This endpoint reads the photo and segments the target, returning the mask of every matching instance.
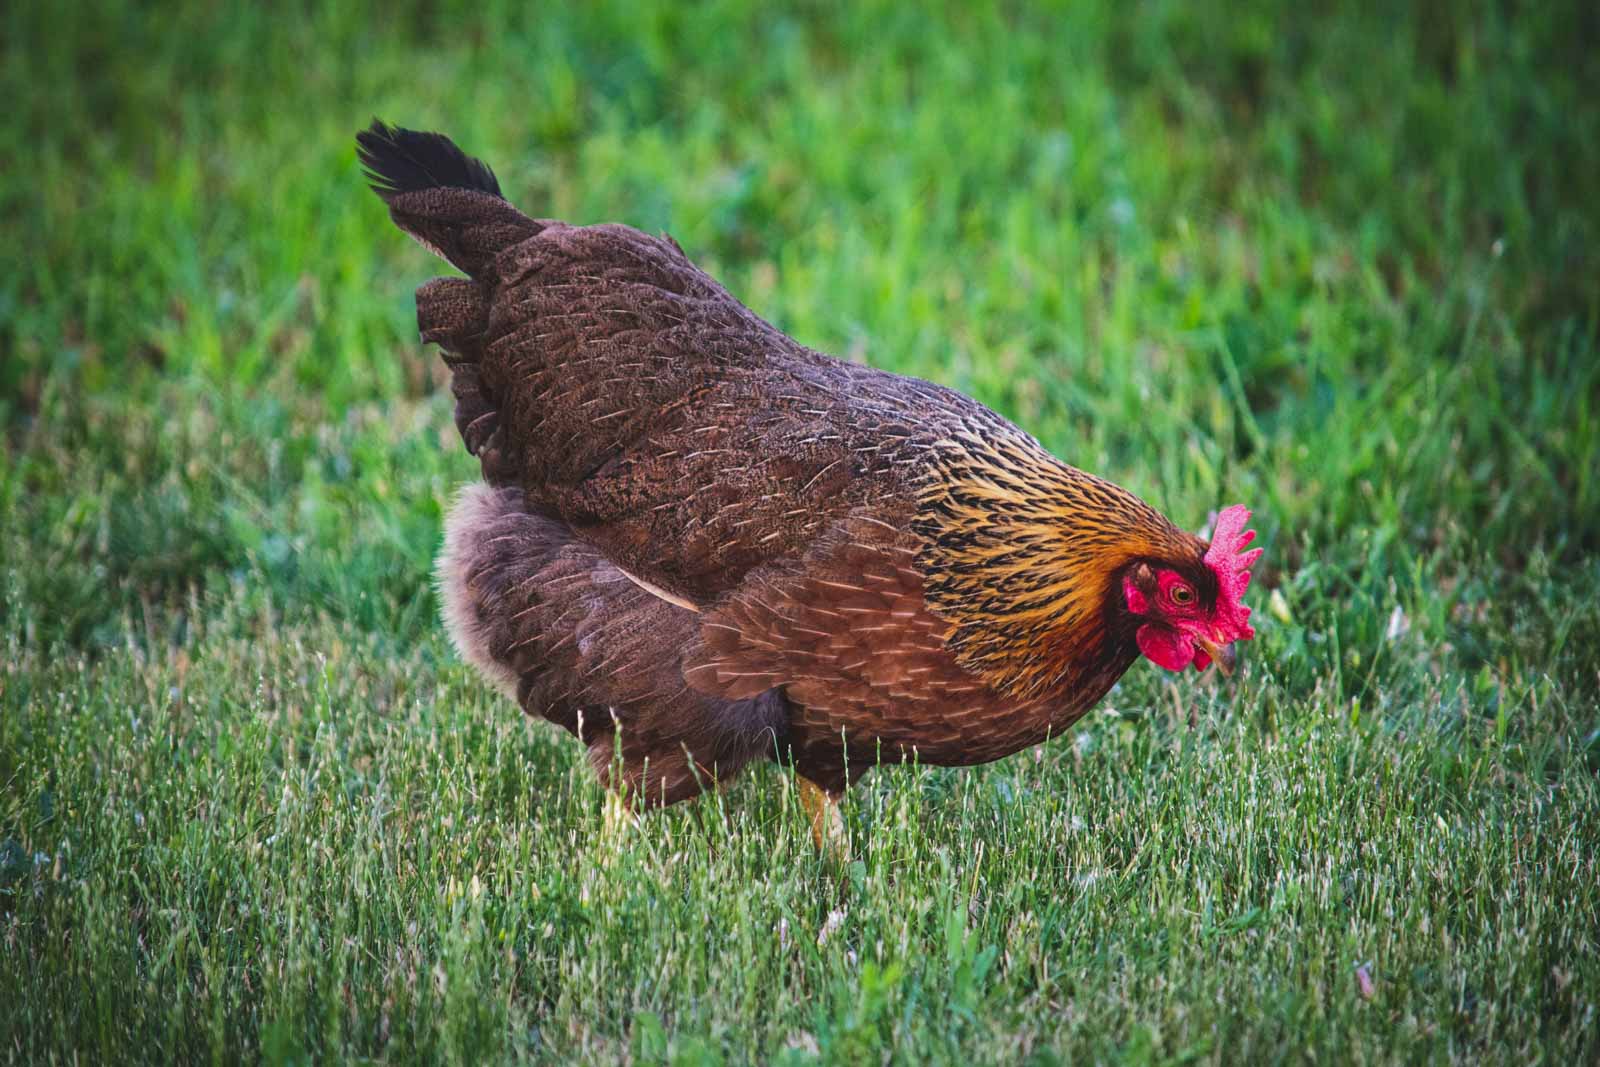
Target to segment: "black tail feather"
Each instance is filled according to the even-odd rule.
[[[481,161],[465,154],[445,135],[393,127],[375,118],[370,128],[357,134],[358,156],[373,190],[387,202],[401,194],[435,188],[454,188],[480,191],[503,199],[498,181],[490,167]]]
[[[421,244],[477,280],[492,275],[495,260],[506,248],[539,233],[542,227],[506,202],[495,175],[486,164],[463,153],[450,139],[440,134],[403,129],[375,120],[370,128],[357,134],[358,156],[374,189],[388,206],[392,221]]]

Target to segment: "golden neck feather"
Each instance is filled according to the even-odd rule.
[[[1106,609],[1116,571],[1136,558],[1198,558],[1206,547],[1125,489],[1060,463],[1029,436],[1015,430],[1012,434],[963,434],[936,443],[937,460],[919,489],[918,512],[912,527],[925,541],[919,557],[929,609],[956,626],[949,643],[962,667],[985,677],[994,687],[1023,700],[1046,696],[1103,667],[1099,660],[1106,650]]]

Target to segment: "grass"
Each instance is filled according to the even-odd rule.
[[[74,19],[25,1],[0,16],[0,469],[0,1057],[12,1062],[202,1059],[569,1062],[1594,1061],[1600,1045],[1600,208],[1600,28],[1588,6],[1437,3],[1377,14],[1318,6],[1077,3],[1066,9],[680,5],[385,4],[381,9],[85,2]],[[571,742],[521,718],[455,661],[439,630],[427,573],[444,502],[476,472],[456,441],[434,356],[415,343],[410,290],[440,268],[398,235],[359,179],[350,138],[373,115],[447,131],[495,165],[513,199],[537,214],[665,228],[757,310],[811,345],[956,385],[1019,420],[1068,461],[1115,478],[1194,527],[1219,503],[1250,503],[1269,553],[1254,594],[1261,633],[1233,683],[1139,666],[1071,736],[977,771],[888,770],[869,778],[846,805],[859,860],[839,876],[815,855],[784,773],[763,767],[723,796],[652,817],[620,852],[601,843],[599,795]]]

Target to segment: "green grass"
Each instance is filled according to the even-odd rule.
[[[0,20],[0,635],[0,1057],[7,1061],[340,1060],[735,1062],[1594,1061],[1600,1032],[1600,54],[1592,5],[1429,4],[1372,15],[1317,6],[1078,3],[1059,11],[743,5],[384,4],[380,9],[83,3],[74,16],[23,0]],[[359,178],[350,138],[373,115],[448,132],[494,164],[512,198],[535,214],[665,228],[754,308],[811,345],[958,386],[1014,417],[1067,460],[1117,479],[1192,527],[1223,502],[1252,505],[1268,551],[1254,596],[1261,633],[1233,683],[1139,666],[1072,735],[982,770],[885,770],[846,805],[859,860],[840,876],[815,855],[785,774],[763,767],[722,796],[652,817],[619,855],[600,844],[599,794],[569,739],[521,718],[453,659],[427,578],[444,502],[475,471],[456,440],[434,355],[416,344],[410,291],[441,268],[397,234]]]

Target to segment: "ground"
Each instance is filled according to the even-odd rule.
[[[1376,15],[1324,6],[1079,3],[1062,10],[745,4],[386,4],[378,9],[84,2],[73,15],[23,0],[0,20],[0,740],[0,1060],[204,1059],[579,1062],[1592,1061],[1600,1054],[1600,189],[1600,22],[1590,4],[1429,3]],[[857,861],[840,873],[816,854],[787,775],[764,767],[722,796],[649,818],[616,856],[603,846],[601,799],[570,739],[524,719],[449,653],[428,576],[443,507],[475,470],[456,440],[436,355],[417,344],[410,292],[443,268],[397,234],[357,173],[351,136],[373,116],[449,133],[495,165],[511,197],[532,214],[666,229],[755,309],[812,346],[960,387],[1018,420],[1068,461],[1116,479],[1194,529],[1223,503],[1250,504],[1268,552],[1253,594],[1260,633],[1235,680],[1139,667],[1070,735],[985,769],[881,771],[846,803]]]

